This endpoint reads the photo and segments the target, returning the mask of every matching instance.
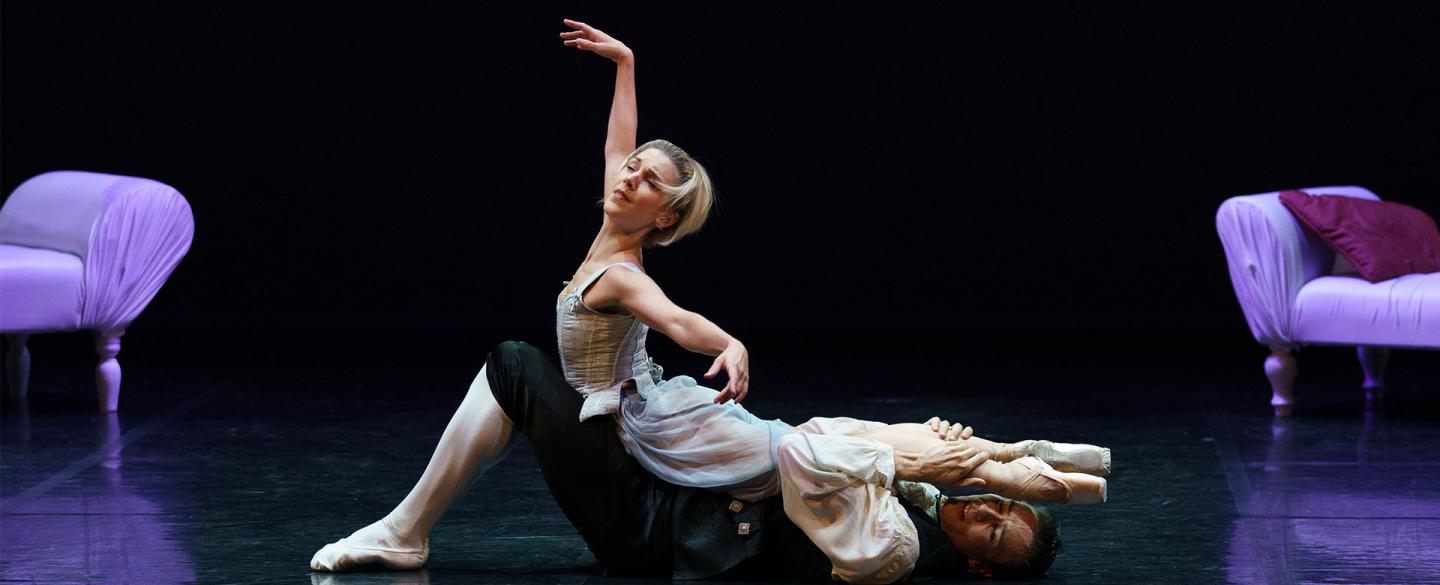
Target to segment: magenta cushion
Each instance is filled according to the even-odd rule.
[[[1373,283],[1408,274],[1440,272],[1440,232],[1434,220],[1421,210],[1394,202],[1366,200],[1343,196],[1313,195],[1297,190],[1280,192],[1279,199],[1298,220],[1320,236],[1329,245],[1353,264],[1362,277]]]

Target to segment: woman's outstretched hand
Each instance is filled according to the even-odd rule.
[[[707,379],[714,378],[721,369],[725,369],[728,379],[727,385],[714,399],[715,404],[721,404],[733,398],[737,403],[743,400],[748,393],[748,351],[743,344],[734,339],[727,348],[716,358],[711,367],[703,376]]]
[[[560,37],[564,39],[564,45],[599,54],[617,63],[633,58],[633,54],[629,48],[621,42],[601,31],[582,22],[564,19],[564,24],[577,30],[560,33]]]
[[[973,428],[958,423],[952,424],[948,421],[935,417],[933,417],[926,422],[932,431],[936,432],[941,439],[947,441],[952,441],[968,439],[973,435]]]

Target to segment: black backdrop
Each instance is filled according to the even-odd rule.
[[[1224,7],[1211,3],[993,3],[825,5],[638,4],[620,7],[475,3],[6,2],[3,6],[3,101],[0,184],[6,194],[28,176],[55,168],[91,170],[152,177],[177,187],[193,205],[197,228],[193,250],[140,322],[149,326],[213,328],[548,327],[559,284],[575,270],[600,223],[601,155],[614,68],[606,60],[560,46],[561,17],[584,19],[627,42],[637,53],[641,140],[662,136],[683,145],[708,165],[720,188],[720,209],[698,237],[645,255],[648,269],[676,301],[737,332],[772,327],[1243,328],[1212,221],[1227,196],[1303,186],[1357,184],[1440,216],[1439,3],[1315,5],[1294,1]]]

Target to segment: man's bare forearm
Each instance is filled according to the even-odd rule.
[[[988,459],[988,454],[962,441],[949,442],[939,441],[924,447],[917,445],[912,446],[904,441],[891,441],[897,479],[922,482],[936,485],[957,487],[963,482]],[[909,425],[901,424],[882,428],[866,433],[864,437],[887,442],[876,437],[894,439],[912,435]],[[900,426],[900,433],[892,432]]]
[[[900,480],[920,482],[929,482],[930,478],[925,474],[925,471],[919,462],[919,453],[894,450],[895,475],[895,479]]]

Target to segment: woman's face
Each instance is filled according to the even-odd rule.
[[[666,208],[665,195],[657,184],[675,185],[678,181],[678,169],[660,150],[651,148],[639,153],[625,162],[612,179],[603,207],[607,216],[626,230],[643,229],[647,224],[652,226],[663,225],[668,229],[676,220],[675,214]]]

